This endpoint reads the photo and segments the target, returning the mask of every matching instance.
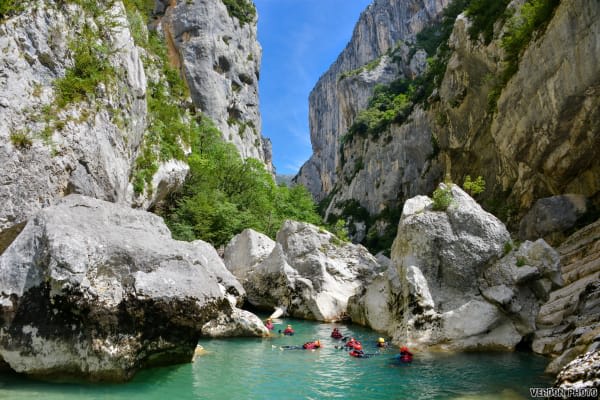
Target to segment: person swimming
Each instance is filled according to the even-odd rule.
[[[321,347],[321,344],[319,340],[315,340],[315,341],[306,343],[302,346],[304,349],[311,350],[317,349]]]
[[[288,324],[286,328],[283,332],[284,335],[288,335],[289,336],[294,335],[295,332],[294,331],[291,325]]]
[[[337,327],[335,328],[334,328],[331,334],[331,337],[335,339],[339,339],[343,336]]]
[[[386,343],[384,338],[380,337],[377,342],[377,347],[388,347],[388,343]]]
[[[280,350],[314,350],[318,349],[322,347],[320,342],[321,341],[317,339],[317,340],[304,343],[302,346],[296,345],[292,345],[280,346]]]
[[[413,358],[413,355],[405,345],[400,348],[400,352],[397,356],[396,354],[396,359],[403,363],[408,363],[412,362]]]
[[[358,344],[353,347],[353,349],[349,353],[350,356],[358,358],[368,358],[370,355],[365,354],[363,350],[362,349],[362,345]]]
[[[274,324],[273,326],[272,320],[271,318],[267,318],[267,319],[265,323],[265,327],[269,330],[273,330],[274,328]]]

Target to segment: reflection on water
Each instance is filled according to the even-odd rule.
[[[33,381],[14,375],[0,375],[0,399],[67,399],[167,400],[184,399],[322,399],[521,399],[529,398],[529,387],[548,387],[552,382],[542,373],[547,362],[544,358],[522,353],[504,354],[417,354],[412,365],[398,365],[392,361],[397,349],[389,349],[379,352],[375,344],[379,334],[357,326],[338,325],[344,334],[353,336],[362,341],[365,352],[375,354],[372,358],[360,359],[350,357],[347,351],[335,349],[338,342],[328,337],[334,325],[292,320],[296,334],[290,337],[277,335],[267,339],[244,338],[225,340],[204,340],[200,342],[207,352],[191,364],[141,371],[131,383],[116,385],[52,384]],[[281,345],[297,345],[318,338],[324,347],[316,351],[298,350],[279,350]],[[276,324],[275,331],[283,327]]]

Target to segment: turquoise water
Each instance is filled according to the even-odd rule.
[[[351,358],[347,352],[333,348],[338,342],[329,337],[333,326],[339,326],[342,333],[354,336],[362,342],[365,353],[375,353],[378,334],[358,326],[329,324],[292,320],[282,321],[292,324],[297,333],[293,336],[279,336],[263,339],[201,340],[206,353],[190,364],[148,370],[138,373],[132,382],[118,385],[52,384],[33,381],[14,375],[0,375],[0,399],[38,400],[71,399],[175,400],[180,399],[446,399],[464,398],[479,399],[485,398],[518,399],[529,398],[529,387],[549,387],[551,382],[543,373],[547,359],[524,353],[463,354],[453,355],[428,354],[416,353],[414,362],[407,366],[393,364],[392,359],[398,349],[389,349],[368,359]],[[316,351],[294,350],[280,351],[279,346],[300,344],[316,338],[320,338],[324,347]],[[286,325],[275,325],[276,331]]]

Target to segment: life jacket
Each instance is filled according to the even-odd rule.
[[[338,339],[342,337],[342,334],[338,331],[336,330],[331,333],[331,337]]]
[[[283,333],[285,334],[283,335],[292,335],[294,334],[294,330],[290,328],[286,328]]]
[[[272,323],[271,322],[267,322],[265,325],[265,327],[269,330],[273,330],[274,327]]]
[[[361,350],[357,350],[353,349],[350,353],[349,351],[349,355],[355,357],[360,358],[364,357],[364,352]]]
[[[315,342],[308,342],[303,345],[304,350],[305,349],[313,349],[318,348],[318,347]]]
[[[400,361],[407,363],[412,362],[413,358],[413,354],[409,352],[401,352],[400,355]]]

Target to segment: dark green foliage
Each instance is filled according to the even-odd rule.
[[[188,96],[188,89],[177,71],[169,65],[165,47],[160,38],[156,33],[152,31],[147,42],[148,51],[158,57],[162,79],[148,84],[147,101],[149,123],[140,152],[136,161],[133,176],[133,185],[135,193],[142,193],[145,188],[150,188],[151,181],[158,168],[158,162],[173,159],[181,160],[186,157],[181,147],[190,145],[198,130],[198,126],[179,104]]]
[[[389,257],[391,248],[397,234],[398,223],[401,215],[401,208],[397,207],[386,207],[381,213],[373,217],[370,226],[368,226],[367,236],[363,244],[369,249],[372,254],[376,254],[382,252]],[[385,226],[382,233],[378,233],[376,227],[382,224]]]
[[[73,54],[74,63],[73,67],[67,69],[65,76],[56,80],[54,84],[56,92],[56,104],[60,109],[70,104],[87,100],[93,97],[96,89],[100,83],[110,84],[114,81],[116,72],[109,62],[110,49],[101,42],[97,41],[97,33],[86,25],[81,33],[70,45],[70,49]]]
[[[251,0],[222,0],[226,7],[230,16],[235,17],[239,20],[241,25],[248,23],[253,22],[256,16],[256,10],[254,5]]]
[[[24,9],[24,1],[18,0],[0,0],[0,21],[5,18],[5,17],[14,13],[18,13]]]
[[[484,44],[489,44],[493,38],[493,33],[494,24],[499,20],[505,19],[507,17],[506,10],[507,5],[510,3],[510,0],[471,0],[466,10],[466,14],[472,22],[472,24],[469,29],[469,33],[471,40],[477,40],[480,34],[482,34],[484,39]]]
[[[222,142],[219,131],[204,117],[197,128],[191,156],[189,156],[190,173],[182,191],[173,198],[172,206],[163,212],[165,218],[175,238],[183,240],[201,239],[209,242],[216,246],[224,244],[234,235],[246,228],[251,228],[273,237],[286,218],[320,224],[320,218],[316,212],[314,203],[308,191],[302,186],[296,186],[289,188],[284,185],[276,186],[271,176],[264,168],[262,163],[254,159],[242,160],[233,145]]]

